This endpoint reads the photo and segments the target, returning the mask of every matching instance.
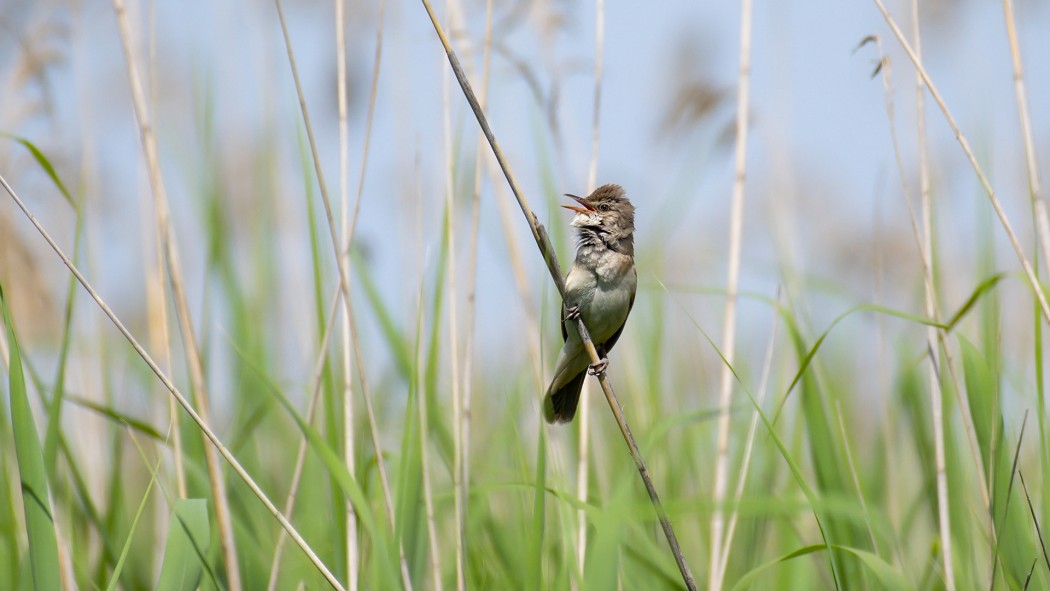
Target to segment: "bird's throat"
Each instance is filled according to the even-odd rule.
[[[579,227],[577,238],[577,252],[585,249],[604,250],[611,250],[629,256],[634,256],[634,248],[633,233],[615,233],[609,232],[600,227],[591,226]]]

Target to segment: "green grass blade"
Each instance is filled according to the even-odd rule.
[[[151,494],[153,487],[156,482],[156,466],[151,469],[151,477],[144,494],[133,519],[124,545],[114,568],[109,582],[107,586],[107,591],[116,591],[119,579],[128,555],[132,547],[132,542],[140,520]]]
[[[775,566],[799,557],[826,550],[825,545],[809,545],[795,550],[766,563],[752,570],[745,575],[732,587],[732,591],[742,591],[749,588],[758,577],[762,574]]]
[[[49,410],[45,433],[44,453],[48,473],[52,478],[56,477],[55,463],[57,458],[58,440],[60,436],[63,400],[65,396],[65,381],[70,349],[72,341],[73,319],[76,296],[79,285],[74,276],[70,275],[67,281],[66,300],[63,322],[63,330],[52,397]],[[78,261],[82,234],[84,226],[84,214],[82,208],[76,206],[76,218],[73,242],[73,260]]]
[[[0,305],[7,330],[10,353],[9,387],[16,456],[21,480],[21,489],[29,544],[28,548],[34,589],[44,591],[61,589],[56,529],[54,525],[42,448],[37,433],[35,422],[28,401],[19,345],[15,335],[13,321],[0,285]]]
[[[207,510],[207,502],[203,499],[182,499],[177,501],[173,510],[167,540],[164,558],[156,589],[160,591],[193,591],[197,587],[202,575],[210,542],[210,528]]]
[[[76,207],[75,203],[70,193],[60,179],[49,159],[31,142],[27,139],[3,132],[0,132],[0,137],[4,137],[15,141],[21,144],[26,148],[69,203],[74,207]]]
[[[903,575],[879,557],[869,552],[845,546],[833,545],[833,549],[854,555],[874,576],[878,584],[876,588],[886,590],[910,591],[914,588]],[[732,589],[736,591],[741,591],[750,587],[757,579],[761,575],[775,566],[805,555],[823,551],[827,549],[824,545],[810,545],[795,550],[762,565],[754,569],[738,580]]]
[[[68,401],[76,405],[97,413],[109,419],[122,426],[126,426],[137,432],[150,438],[158,442],[167,443],[167,437],[157,429],[148,423],[121,412],[105,404],[99,403],[77,396],[69,396]]]
[[[234,352],[241,357],[245,366],[256,374],[262,383],[295,422],[307,440],[309,447],[315,452],[342,493],[353,505],[365,534],[373,540],[378,577],[382,588],[387,588],[391,584],[397,585],[400,581],[397,566],[397,545],[392,543],[387,528],[381,527],[385,522],[378,521],[364,490],[355,477],[351,474],[342,460],[329,446],[320,433],[306,421],[290,402],[284,393],[266,372],[233,343]]]
[[[351,249],[352,268],[356,273],[367,300],[371,307],[380,326],[382,335],[385,337],[400,375],[407,380],[412,374],[412,367],[413,363],[410,350],[411,349],[388,306],[386,298],[379,291],[369,271],[368,266],[356,249]]]
[[[537,445],[535,493],[533,507],[532,522],[530,526],[532,543],[528,551],[529,560],[528,571],[535,579],[529,582],[528,589],[543,589],[543,544],[545,536],[545,499],[547,463],[547,450],[546,425],[540,422]]]

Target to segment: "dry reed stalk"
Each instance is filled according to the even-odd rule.
[[[464,484],[462,480],[463,450],[461,377],[460,373],[459,328],[457,311],[458,283],[455,263],[457,252],[456,245],[455,210],[453,202],[455,168],[451,118],[450,93],[450,82],[447,70],[442,69],[442,112],[445,159],[444,192],[445,214],[445,232],[448,240],[447,273],[447,300],[449,320],[449,353],[453,440],[453,458],[452,465],[454,538],[453,543],[455,560],[456,584],[457,589],[463,589],[464,560],[463,533],[464,516],[463,512]],[[446,0],[446,13],[450,13],[450,3]]]
[[[480,131],[477,136],[471,217],[468,272],[467,278],[465,323],[463,385],[461,415],[456,419],[461,421],[462,453],[460,481],[469,489],[470,479],[471,424],[474,350],[474,334],[476,311],[476,299],[477,267],[480,227],[482,171],[485,165],[482,137]],[[493,0],[486,0],[485,29],[482,52],[482,81],[480,96],[480,103],[484,109],[487,101],[490,73],[493,19]],[[462,590],[465,585],[465,578],[462,572],[461,564],[457,560],[457,589]],[[464,494],[462,501],[464,520],[469,512],[469,494]],[[469,547],[465,528],[461,533],[464,552]]]
[[[751,24],[752,0],[741,0],[740,59],[738,77],[736,129],[735,174],[731,202],[727,287],[727,292],[721,349],[725,357],[721,378],[715,476],[713,496],[714,511],[711,524],[711,554],[708,588],[713,591],[721,590],[723,582],[720,573],[724,572],[722,552],[724,520],[723,507],[728,485],[730,425],[730,408],[733,380],[732,366],[735,354],[736,325],[735,321],[742,235],[749,101],[751,50]]]
[[[206,422],[110,308],[31,212],[1,174],[0,183],[36,229],[99,307],[190,417],[218,453],[226,460],[233,470],[300,547],[306,556],[333,588],[344,591],[344,588],[285,516],[281,513]]]
[[[730,552],[738,518],[738,513],[736,509],[742,499],[752,456],[754,440],[757,433],[757,428],[760,417],[759,412],[767,394],[769,378],[771,374],[773,356],[780,316],[777,309],[774,314],[774,320],[769,341],[767,348],[758,390],[757,407],[752,414],[752,419],[746,440],[743,458],[734,495],[734,504],[731,510],[726,530],[724,543],[721,551],[720,572],[717,576],[719,581],[724,581],[728,563],[728,557]],[[779,309],[780,297],[778,288],[777,304]]]
[[[420,327],[421,334],[417,338],[416,352],[417,378],[416,390],[418,418],[420,434],[419,449],[421,461],[424,505],[428,539],[428,555],[430,562],[433,590],[439,591],[443,589],[440,566],[441,564],[439,547],[437,541],[437,528],[434,515],[433,500],[427,446],[429,435],[424,372],[420,370],[424,367],[422,326],[424,326],[425,317],[423,309],[424,295],[423,285],[421,280],[418,302],[416,327]]]
[[[597,186],[597,168],[600,142],[601,87],[603,75],[605,20],[605,0],[596,0],[595,13],[595,58],[591,148],[587,176],[586,193],[590,193]],[[589,487],[589,470],[590,396],[588,384],[584,383],[585,390],[579,401],[579,450],[577,468],[577,486],[576,495],[581,504],[586,504]],[[577,521],[576,552],[579,572],[584,572],[587,538],[587,518],[585,509],[577,509]]]
[[[348,234],[349,215],[348,136],[345,15],[345,0],[335,0],[335,18],[337,77],[337,104],[339,159],[339,181],[342,218],[342,234],[344,241]],[[353,378],[353,370],[350,355],[351,340],[349,326],[350,315],[348,306],[344,304],[341,328],[342,348],[340,357],[343,371],[342,398],[343,424],[343,460],[351,474],[355,474],[355,432],[351,385]],[[350,591],[357,591],[359,576],[359,561],[357,520],[352,501],[345,499],[345,510],[347,586]],[[349,268],[348,251],[336,254],[344,259],[339,264],[344,268]],[[348,304],[349,298],[344,298],[343,303]]]
[[[928,352],[930,363],[927,368],[934,432],[936,483],[938,505],[938,517],[942,562],[945,573],[945,583],[948,591],[954,591],[955,585],[952,552],[949,503],[950,498],[946,471],[943,394],[940,381],[940,359],[936,328],[930,325],[926,328]],[[932,207],[928,166],[923,85],[921,77],[916,75],[916,119],[920,172],[920,200],[922,216],[922,257],[926,263],[924,267],[925,283],[925,310],[928,317],[937,319],[937,299],[932,270],[933,259],[932,242]],[[921,39],[917,0],[913,0],[913,30],[916,56],[921,60]]]
[[[1045,318],[1050,322],[1050,307],[1032,266],[1027,258],[991,184],[976,158],[966,139],[929,75],[922,65],[921,61],[905,38],[899,27],[887,10],[881,0],[873,0],[900,44],[921,77],[923,82],[940,109],[966,156],[1001,223],[1024,271]]]
[[[150,257],[144,258],[148,337],[151,349],[158,352],[158,358],[163,369],[169,373],[171,368],[170,329],[167,312],[168,306],[163,264],[163,253],[159,235],[155,232],[148,232],[153,223],[143,216],[143,241],[153,238],[155,250]],[[183,499],[187,497],[186,479],[183,458],[183,450],[178,407],[173,398],[166,396],[168,404],[167,411],[176,484],[176,493],[178,498]]]
[[[921,232],[913,206],[895,127],[889,59],[884,56],[879,38],[873,35],[861,43],[871,41],[876,44],[880,57],[879,68],[883,81],[885,101],[894,153],[913,234],[919,253],[923,271],[926,310],[929,317],[940,324],[942,315],[937,302],[932,267],[932,219],[925,131],[923,81],[918,74],[916,80],[918,137],[920,157],[920,187],[923,219]],[[938,351],[942,351],[955,389],[961,399],[969,395],[961,384],[951,351],[947,345],[948,331],[934,327],[927,327],[927,350],[931,360],[929,379],[931,384],[931,401],[941,401],[943,395],[939,384],[940,366]],[[990,510],[990,492],[977,442],[969,404],[964,402],[959,406],[969,447],[974,461],[981,497],[986,512]],[[913,22],[916,38],[919,38],[917,5],[913,3]],[[989,538],[994,540],[997,536],[990,518],[987,524]],[[942,492],[938,489],[939,507],[941,503]],[[947,490],[943,494],[943,500],[947,502]],[[935,407],[943,408],[943,401]],[[937,423],[943,426],[943,417]],[[897,548],[898,560],[901,549]],[[939,522],[943,516],[939,512]]]
[[[144,214],[143,219],[143,234],[144,242],[150,238],[154,241],[156,250],[153,254],[151,264],[147,264],[145,269],[149,335],[151,349],[157,352],[163,369],[170,372],[172,364],[170,341],[171,336],[167,313],[168,307],[167,294],[164,288],[165,280],[163,246],[158,233],[149,231],[151,224]],[[171,438],[171,446],[178,498],[186,498],[187,492],[178,406],[173,398],[166,396]],[[158,103],[157,62],[155,23],[155,2],[150,2],[150,36],[149,45],[150,81],[150,101],[152,112],[156,112]]]
[[[503,172],[509,186],[519,206],[529,225],[536,243],[562,299],[566,299],[564,279],[555,253],[545,229],[533,213],[516,182],[503,153],[492,131],[459,61],[429,1],[421,0],[464,94]],[[685,584],[691,590],[696,589],[696,584],[681,552],[677,539],[646,466],[624,416],[622,410],[605,373],[599,373],[597,377],[619,428],[646,488]],[[577,319],[577,328],[586,350],[592,362],[596,364],[600,361],[586,326],[581,319]]]
[[[1046,204],[1042,197],[1041,185],[1028,106],[1027,95],[1014,15],[1013,0],[1003,0],[1004,14],[1014,74],[1014,86],[1024,146],[1030,194],[1035,211],[1037,235],[1042,251],[1044,262],[1050,272],[1050,223],[1048,217]]]
[[[396,521],[390,485],[371,396],[355,319],[352,299],[348,297],[345,302],[343,325],[344,346],[346,351],[353,350],[356,365],[376,460],[385,507],[391,530],[396,532]],[[359,216],[370,150],[371,139],[382,60],[386,0],[380,0],[375,46],[375,53],[363,140],[362,153],[353,212],[347,225],[345,198],[343,207],[344,219],[342,253],[346,267],[350,265],[350,251]],[[399,539],[398,546],[401,578],[405,591],[413,590],[403,544]],[[345,396],[352,395],[349,376],[346,382]],[[346,376],[351,375],[347,365]]]
[[[281,0],[274,0],[290,67],[310,148],[311,156],[320,192],[330,239],[335,257],[340,289],[348,316],[353,316],[350,312],[352,307],[348,276],[347,259],[343,254],[348,248],[339,237],[320,159],[314,132],[304,94]],[[358,558],[355,539],[353,545],[348,544],[348,562],[358,562]],[[352,506],[348,504],[347,520],[356,519]],[[402,559],[403,576],[406,569]],[[348,232],[346,238],[350,238],[352,232]]]
[[[861,45],[871,42],[875,44],[879,55],[879,61],[875,74],[881,74],[884,98],[894,155],[905,203],[908,211],[910,225],[923,270],[924,294],[934,294],[932,266],[932,249],[927,249],[924,241],[926,234],[921,230],[913,205],[895,124],[895,114],[890,59],[884,55],[880,39],[876,34],[862,40]],[[927,351],[931,361],[930,367],[935,375],[939,375],[938,343],[943,346],[949,372],[957,392],[963,393],[958,377],[958,373],[946,344],[947,330],[934,330],[937,343],[932,342],[927,331]],[[977,473],[980,491],[987,510],[990,501],[982,465],[983,461],[978,451],[975,435],[967,404],[963,404],[961,411]],[[919,180],[929,198],[928,169],[925,159],[925,129],[920,82],[918,89],[919,97],[918,122],[921,151],[920,162],[921,175],[927,175]],[[939,323],[942,316],[935,296],[926,300],[928,317]],[[895,546],[895,554],[899,563],[903,564],[899,546]],[[931,386],[931,399],[934,386],[940,391],[940,382]],[[994,529],[990,534],[994,538]]]
[[[155,132],[151,122],[133,48],[131,27],[123,0],[113,0],[114,11],[126,63],[136,120],[144,153],[155,208],[157,229],[163,246],[169,281],[172,289],[178,322],[196,405],[204,422],[210,422],[209,404],[201,357],[192,323],[174,231],[170,218],[170,211],[160,166]],[[240,591],[241,585],[239,566],[224,478],[214,449],[205,442],[204,449],[221,545],[229,588],[234,591]]]

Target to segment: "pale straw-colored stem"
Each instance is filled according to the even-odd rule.
[[[772,368],[773,355],[780,318],[779,310],[780,298],[778,292],[777,303],[778,308],[774,310],[774,320],[769,341],[767,348],[756,401],[757,408],[752,414],[752,419],[746,440],[743,458],[738,477],[734,497],[734,503],[730,511],[723,547],[721,551],[720,572],[718,576],[718,581],[724,581],[728,563],[728,559],[738,519],[737,507],[742,499],[746,483],[760,416],[758,411],[762,406],[768,390],[768,383]]]
[[[930,362],[927,367],[934,433],[936,484],[942,561],[947,591],[954,591],[955,586],[952,551],[949,504],[950,500],[946,468],[943,395],[940,378],[940,359],[936,328],[930,325],[926,328],[928,353]],[[932,209],[927,152],[924,100],[924,91],[921,77],[916,75],[916,104],[919,160],[920,164],[920,200],[922,215],[922,256],[924,260],[925,288],[925,310],[928,317],[937,318],[936,287],[933,280],[932,267],[933,262],[932,239]],[[913,0],[913,28],[916,56],[921,61],[921,36],[918,15],[918,0]]]
[[[1,174],[0,183],[40,234],[104,313],[190,417],[218,453],[222,456],[250,490],[288,533],[315,567],[335,589],[344,590],[342,586],[327,567],[289,521],[273,503],[195,409],[110,308],[31,212]]]
[[[424,291],[421,283],[419,291],[416,326],[420,328],[420,333],[417,337],[416,352],[417,375],[416,380],[417,415],[419,423],[419,449],[421,464],[424,506],[428,541],[428,554],[432,579],[432,588],[436,591],[442,591],[441,562],[433,503],[433,496],[431,483],[429,455],[426,450],[429,438],[426,384],[425,383],[424,360],[422,327],[424,326]]]
[[[884,56],[881,41],[877,35],[869,39],[875,43],[879,53],[880,69],[886,106],[886,117],[889,124],[889,133],[901,182],[901,189],[908,212],[908,218],[922,265],[924,290],[927,316],[937,322],[941,321],[941,312],[933,285],[933,275],[932,248],[927,248],[926,237],[932,238],[928,227],[924,224],[925,230],[920,230],[918,217],[911,203],[911,193],[909,189],[897,133],[889,59]],[[967,395],[965,389],[960,386],[958,371],[954,364],[948,347],[944,346],[947,332],[943,330],[934,330],[932,335],[927,331],[927,353],[930,357],[930,372],[940,377],[940,364],[939,347],[943,346],[949,374],[956,390],[964,399]],[[990,503],[983,464],[969,411],[969,404],[962,404],[961,412],[981,494],[986,510]],[[918,135],[920,147],[920,184],[927,200],[926,207],[930,198],[928,168],[926,157],[926,129],[923,105],[922,83],[920,79],[917,86],[918,106]],[[939,379],[936,384],[930,383],[930,396],[932,400],[934,386],[941,392],[941,385]],[[899,546],[897,546],[898,561],[902,563]],[[994,537],[995,533],[989,524],[990,535]],[[917,24],[919,15],[913,15]],[[924,207],[924,214],[929,216],[928,211]]]
[[[152,239],[155,244],[155,252],[151,264],[147,262],[145,270],[149,334],[151,349],[158,352],[159,359],[163,369],[170,372],[171,362],[170,328],[167,313],[168,307],[164,267],[163,246],[159,232],[150,231],[151,223],[143,216],[144,241]],[[170,428],[171,446],[178,498],[186,498],[187,490],[178,407],[173,397],[166,397]],[[158,73],[155,26],[156,7],[154,2],[150,2],[149,24],[150,102],[152,112],[156,112],[159,101],[159,84],[156,79]]]
[[[335,0],[335,20],[337,71],[337,102],[339,161],[339,184],[342,218],[342,235],[344,239],[348,235],[349,219],[348,128],[345,16],[345,0]],[[341,325],[342,348],[340,357],[343,371],[342,396],[343,444],[343,461],[351,474],[355,474],[355,449],[353,399],[351,388],[353,373],[349,324],[350,316],[346,297],[344,301],[344,312]],[[358,587],[359,567],[358,533],[356,513],[351,500],[345,499],[345,544],[347,571],[347,586],[350,591],[356,591]],[[336,254],[344,258],[340,264],[348,269],[348,252]]]
[[[1030,195],[1035,211],[1037,235],[1042,251],[1044,263],[1050,272],[1050,224],[1048,220],[1047,207],[1041,193],[1041,182],[1029,112],[1027,95],[1014,15],[1013,0],[1003,0],[1004,15],[1010,48],[1014,77],[1014,86],[1023,140]]]
[[[734,382],[732,368],[735,356],[736,325],[735,321],[739,275],[745,190],[751,53],[751,22],[752,0],[742,0],[736,124],[735,173],[731,202],[729,249],[727,265],[727,296],[725,308],[721,350],[725,356],[721,374],[713,499],[714,507],[711,523],[711,552],[708,587],[710,591],[717,591],[722,588],[723,556],[724,503],[728,485],[731,396]]]
[[[348,346],[352,346],[372,441],[387,515],[392,531],[396,531],[396,520],[386,464],[379,436],[379,427],[376,419],[355,318],[352,298],[346,298],[344,323],[350,338]],[[378,82],[381,69],[386,0],[380,0],[375,46],[375,54],[363,142],[360,168],[352,217],[349,222],[349,226],[344,228],[342,251],[345,260],[344,264],[349,268],[349,255],[359,216],[368,162],[378,89]],[[398,546],[402,585],[406,591],[411,591],[413,587],[408,568],[403,542],[399,539]],[[348,381],[346,394],[350,394]]]
[[[290,67],[310,148],[311,156],[318,184],[330,238],[336,260],[340,290],[344,301],[344,311],[352,318],[352,305],[349,286],[348,258],[343,254],[348,251],[356,220],[356,208],[359,207],[360,198],[355,206],[355,214],[344,240],[339,237],[332,206],[324,176],[316,140],[298,70],[281,0],[274,0]],[[348,504],[347,519],[357,519],[352,506]],[[402,562],[403,581],[409,588],[410,582],[403,576],[407,571],[404,559]],[[354,562],[360,559],[355,553],[347,559]],[[352,430],[343,434],[349,439],[354,436]],[[367,143],[363,159],[367,157]],[[347,553],[351,554],[350,544]],[[381,38],[382,25],[379,29]],[[373,98],[375,85],[373,82]]]
[[[149,230],[154,224],[143,217],[143,240],[151,240],[156,244],[152,257],[144,257],[145,265],[145,287],[146,295],[148,336],[151,350],[157,351],[160,364],[166,372],[170,372],[171,365],[170,330],[167,313],[168,305],[164,273],[163,252],[159,234]],[[183,449],[178,406],[173,397],[165,396],[168,403],[169,430],[176,484],[176,493],[179,499],[186,499],[187,493],[183,454]]]
[[[463,379],[461,413],[457,418],[461,423],[462,455],[460,481],[465,489],[461,503],[465,522],[469,513],[470,462],[472,413],[472,405],[476,304],[477,270],[480,228],[482,173],[485,163],[485,153],[483,149],[483,138],[479,131],[477,138],[471,214],[468,273],[467,277],[466,298]],[[485,34],[482,51],[482,83],[480,91],[480,101],[484,109],[487,101],[490,73],[493,20],[493,0],[486,0]],[[465,578],[461,573],[461,565],[457,561],[457,588],[462,589],[465,584]],[[468,551],[468,541],[465,525],[461,534],[464,554]]]
[[[151,121],[132,43],[131,26],[123,0],[113,0],[114,11],[126,63],[134,110],[139,131],[156,212],[157,226],[166,260],[169,279],[174,297],[177,319],[183,344],[196,406],[205,422],[210,422],[209,404],[201,357],[187,300],[174,230],[170,220],[170,211],[159,161],[156,137]],[[226,495],[224,478],[214,448],[205,444],[204,450],[215,510],[215,514],[227,577],[227,584],[232,591],[241,591],[241,581],[229,505]]]
[[[449,320],[449,354],[453,441],[452,475],[453,489],[454,552],[457,591],[464,589],[464,573],[465,569],[463,539],[464,522],[463,503],[466,496],[462,479],[463,464],[462,395],[461,388],[459,337],[459,325],[457,312],[458,282],[456,267],[456,214],[453,202],[455,166],[452,132],[450,96],[450,79],[447,70],[442,70],[442,102],[445,161],[444,182],[445,224],[444,231],[447,237],[448,255],[446,259],[447,271],[447,300]],[[450,3],[445,1],[446,14],[450,13]]]
[[[605,0],[596,0],[595,9],[595,58],[591,142],[591,146],[587,177],[586,192],[590,193],[597,186],[597,169],[599,157],[600,137],[601,93],[603,72],[605,24]],[[577,487],[576,494],[581,503],[586,504],[589,488],[590,398],[588,384],[584,383],[585,390],[579,401],[579,449],[577,467]],[[587,541],[587,520],[586,511],[582,508],[577,511],[576,555],[579,572],[584,572]]]
[[[885,7],[881,0],[873,0],[900,44],[920,75],[924,84],[937,104],[954,134],[976,175],[1002,225],[1024,271],[1045,318],[1050,321],[1050,307],[1032,266],[1026,256],[993,188],[970,147],[968,142],[952,116],[939,92],[924,68],[919,57],[908,42],[897,24]]]

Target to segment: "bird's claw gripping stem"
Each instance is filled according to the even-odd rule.
[[[592,364],[588,367],[588,373],[591,375],[597,376],[605,373],[609,363],[608,357],[603,357],[598,363]]]
[[[580,311],[578,305],[572,305],[574,306],[567,307],[566,310],[565,321],[575,321],[580,318]]]

